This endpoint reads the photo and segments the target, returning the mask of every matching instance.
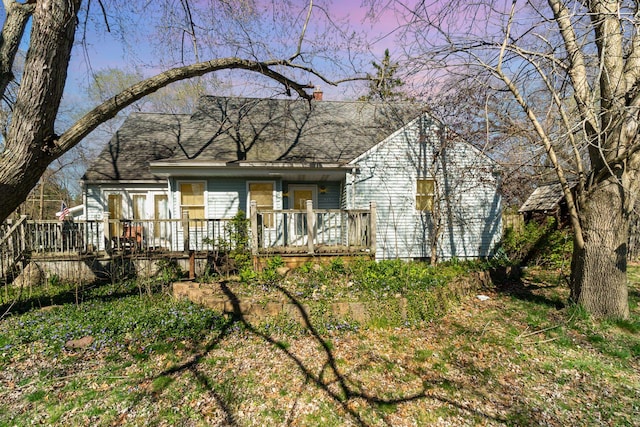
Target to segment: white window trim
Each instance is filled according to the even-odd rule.
[[[277,197],[276,199],[277,192],[276,181],[270,180],[252,180],[246,182],[246,188],[247,200],[246,202],[247,206],[245,211],[247,216],[245,217],[250,218],[251,199],[250,184],[264,184],[268,183],[272,184],[273,188],[272,193],[272,198],[273,210],[277,210]]]
[[[110,189],[108,190],[102,190],[102,198],[104,202],[103,214],[105,213],[109,213],[109,196],[114,195],[120,195],[122,198],[121,203],[122,203],[121,207],[121,211],[124,218],[128,218],[129,211],[129,205],[127,201],[127,192],[123,190]],[[109,220],[110,219],[115,219],[110,216]],[[116,219],[121,219],[120,217]]]
[[[203,198],[204,206],[204,217],[208,219],[208,189],[207,180],[176,180],[177,207],[176,218],[182,219],[182,210],[181,185],[184,183],[189,183],[191,184],[196,183],[200,183],[204,184]]]
[[[144,220],[148,219],[148,212],[149,192],[145,190],[134,190],[129,192],[128,198],[129,200],[128,204],[129,204],[128,210],[131,215],[127,216],[133,220],[135,207],[134,198],[136,196],[145,196],[144,211],[143,213],[145,217],[140,220]]]
[[[276,181],[266,180],[252,180],[246,182],[247,205],[246,212],[248,217],[250,210],[251,200],[250,185],[253,184],[264,184],[268,183],[272,184],[273,188],[272,195],[273,205],[273,209],[276,210],[276,201],[277,203],[276,196],[277,192],[276,185]]]
[[[436,195],[437,189],[436,178],[432,176],[428,176],[424,177],[416,177],[415,182],[414,211],[421,214],[432,214],[434,209],[436,208],[436,199],[437,201]],[[432,210],[424,210],[418,209],[417,200],[418,196],[430,196],[433,198],[432,203]],[[418,182],[422,180],[429,180],[433,181],[434,185],[433,193],[427,194],[429,193],[418,193]]]

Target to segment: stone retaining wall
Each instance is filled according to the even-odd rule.
[[[229,295],[225,295],[219,284],[213,283],[202,284],[195,282],[175,282],[173,286],[173,296],[179,299],[185,299],[228,315],[241,316],[249,322],[258,322],[284,315],[302,324],[310,317],[313,307],[313,303],[285,300],[257,301],[250,298],[244,299]],[[470,276],[462,278],[451,283],[445,288],[439,288],[435,290],[442,299],[472,295],[484,289],[492,288],[496,279],[504,279],[512,277],[515,272],[509,270],[498,274],[494,271],[473,272]],[[337,319],[349,320],[364,323],[368,322],[375,314],[372,304],[365,302],[337,301],[326,304],[326,308],[331,316]],[[388,298],[398,310],[400,318],[406,319],[407,299],[400,296],[393,296]]]

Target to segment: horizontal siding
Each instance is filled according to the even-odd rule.
[[[463,142],[452,143],[437,155],[438,129],[429,123],[425,124],[426,143],[419,144],[419,121],[415,121],[358,160],[359,172],[356,176],[348,176],[346,183],[346,202],[349,207],[366,208],[370,201],[375,201],[378,209],[377,228],[377,259],[399,258],[408,259],[430,256],[430,243],[433,227],[431,215],[415,211],[416,179],[420,177],[435,175],[440,193],[441,232],[438,241],[438,251],[440,259],[459,258],[474,258],[488,256],[501,234],[500,214],[501,202],[497,190],[499,182],[493,172],[494,164],[471,146]]]
[[[246,211],[247,187],[245,180],[241,179],[221,179],[209,179],[207,186],[207,200],[208,208],[207,217],[214,219],[224,219],[231,218],[237,214],[239,210]]]
[[[341,182],[322,182],[319,186],[324,186],[325,190],[323,192],[319,190],[318,195],[318,209],[339,209],[340,205],[341,187]]]
[[[106,205],[106,201],[101,198],[101,192],[99,187],[95,185],[86,185],[86,207],[85,205],[86,212],[86,218],[91,220],[95,219],[102,218],[103,212],[107,209]]]

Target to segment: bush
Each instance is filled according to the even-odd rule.
[[[570,228],[559,228],[555,218],[549,217],[542,225],[533,221],[526,224],[522,231],[518,232],[510,227],[506,229],[499,250],[507,259],[512,264],[545,266],[551,268],[561,268],[567,265],[570,261],[573,248],[573,242]]]
[[[226,236],[221,236],[216,239],[205,237],[202,242],[218,247],[217,253],[212,266],[213,268],[211,272],[237,273],[247,275],[243,271],[252,268],[252,260],[250,248],[249,227],[249,219],[247,219],[244,211],[240,210],[225,227]]]

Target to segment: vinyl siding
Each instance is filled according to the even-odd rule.
[[[464,141],[451,141],[438,153],[440,131],[434,122],[418,119],[397,132],[356,160],[360,171],[354,176],[347,176],[345,196],[347,206],[351,208],[367,208],[372,200],[377,204],[377,259],[409,259],[429,257],[434,218],[431,214],[417,211],[415,206],[416,180],[423,177],[436,178],[442,225],[438,240],[438,255],[440,259],[486,257],[500,237],[501,232],[500,197],[498,192],[499,178],[494,172],[496,164]],[[420,142],[420,125],[424,130],[424,142]]]

